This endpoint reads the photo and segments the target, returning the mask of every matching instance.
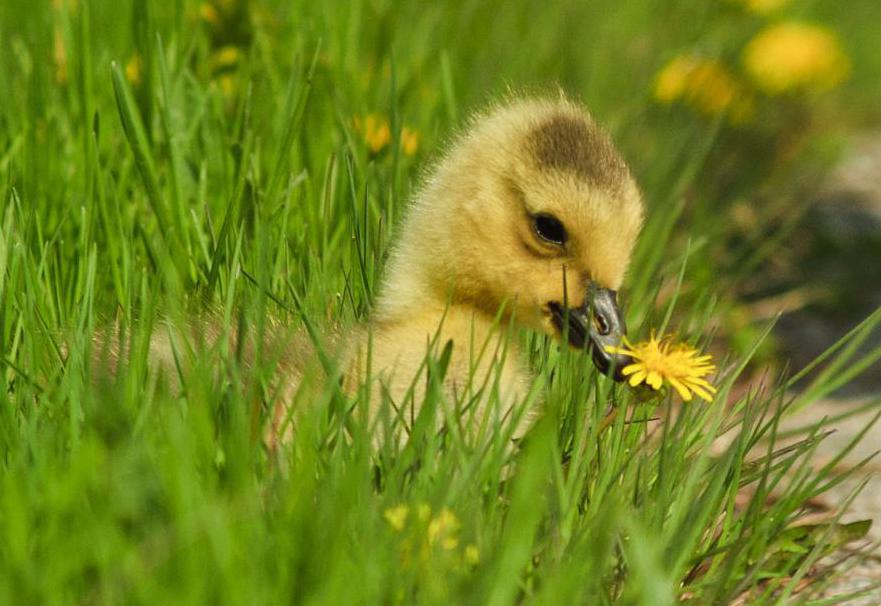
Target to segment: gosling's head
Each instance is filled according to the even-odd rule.
[[[626,361],[605,353],[604,345],[619,343],[626,329],[615,297],[624,277],[643,218],[641,196],[629,170],[607,135],[582,107],[564,99],[554,100],[518,100],[477,117],[428,179],[402,227],[400,245],[394,250],[386,292],[381,304],[400,313],[416,313],[420,300],[467,305],[482,313],[496,314],[501,307],[519,322],[558,337],[565,335],[574,347],[592,347],[594,360],[603,372],[613,365],[619,370]]]

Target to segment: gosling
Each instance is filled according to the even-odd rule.
[[[626,330],[616,293],[622,283],[645,214],[640,194],[627,166],[609,138],[581,106],[563,98],[514,100],[475,117],[426,179],[404,217],[369,325],[359,329],[346,356],[344,386],[351,395],[371,378],[373,417],[384,400],[399,405],[407,399],[418,406],[426,382],[413,379],[422,373],[429,342],[434,344],[436,356],[448,342],[453,345],[442,388],[448,401],[468,401],[478,393],[468,417],[476,422],[484,418],[493,385],[502,417],[523,402],[534,379],[507,327],[516,324],[568,341],[574,348],[589,349],[597,368],[619,380],[627,358],[607,353],[606,346],[619,344]],[[518,437],[529,427],[533,413],[516,422]]]
[[[350,396],[365,388],[371,391],[369,417],[375,421],[389,401],[397,414],[405,404],[412,408],[406,418],[412,418],[425,396],[424,362],[433,343],[434,355],[451,346],[442,389],[448,402],[471,402],[459,422],[465,426],[502,420],[525,401],[534,379],[508,326],[521,326],[568,341],[571,346],[588,351],[599,370],[619,380],[628,358],[607,353],[606,346],[619,344],[626,330],[617,299],[645,213],[640,194],[628,168],[607,135],[581,106],[561,96],[557,99],[520,99],[501,104],[474,118],[425,180],[402,221],[370,322],[346,336],[339,363],[345,390]],[[295,396],[309,374],[307,339],[302,332],[289,339],[278,329],[272,349],[280,354],[277,399],[264,439],[270,448],[291,438],[296,421]],[[150,351],[153,364],[175,376],[177,330],[154,333]],[[534,411],[514,420],[514,437],[521,437],[531,424]],[[217,326],[201,326],[194,330],[210,343],[221,339]]]

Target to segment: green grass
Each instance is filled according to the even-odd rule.
[[[780,419],[831,392],[881,356],[878,351],[858,359],[855,347],[881,320],[877,312],[817,363],[825,370],[734,390],[767,346],[769,326],[726,326],[738,306],[738,284],[784,247],[786,229],[802,215],[789,176],[825,160],[844,130],[867,120],[876,91],[874,41],[859,26],[880,12],[871,2],[825,22],[846,34],[855,70],[849,86],[816,99],[767,100],[773,121],[741,130],[651,101],[653,76],[671,56],[688,49],[733,58],[763,21],[732,6],[689,2],[567,3],[527,2],[218,2],[219,21],[206,21],[193,1],[12,2],[0,4],[0,346],[0,603],[567,603],[608,604],[725,603],[751,591],[750,604],[805,599],[821,584],[817,559],[866,530],[862,527],[821,526],[793,532],[807,501],[843,480],[835,459],[819,467],[811,462],[824,427],[807,427],[788,448],[776,440]],[[431,430],[447,404],[431,388],[410,442],[374,446],[369,432],[335,382],[312,381],[299,399],[305,413],[293,444],[270,457],[260,440],[272,400],[270,355],[248,369],[236,349],[183,346],[179,393],[151,371],[146,348],[151,332],[210,310],[223,328],[261,336],[272,319],[325,332],[366,319],[398,219],[424,168],[472,110],[512,89],[548,91],[559,85],[586,102],[614,134],[644,188],[650,214],[624,294],[634,335],[663,324],[722,353],[718,403],[680,407],[664,398],[642,399],[596,375],[584,357],[534,335],[524,335],[538,378],[532,395],[546,410],[521,452],[511,455],[501,428],[486,440]],[[112,379],[93,363],[107,344],[93,335],[115,321],[130,352]],[[371,155],[354,125],[355,116],[386,116],[392,128],[391,146]],[[733,207],[755,202],[756,226],[747,232],[730,219]],[[419,151],[409,156],[397,142],[403,127],[420,132]],[[802,130],[798,153],[785,162],[768,159]],[[823,20],[837,4],[820,1],[795,10]],[[408,521],[397,531],[384,512],[406,504]],[[846,100],[864,113],[829,122]],[[429,361],[430,382],[443,378],[443,358]],[[814,117],[807,130],[780,108]],[[610,404],[621,411],[607,427],[603,422]],[[235,61],[223,60],[227,45],[238,49]]]

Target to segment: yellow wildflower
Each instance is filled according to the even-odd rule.
[[[386,509],[383,516],[392,528],[397,531],[402,531],[405,525],[409,512],[408,505],[402,504],[395,507]]]
[[[745,70],[760,89],[771,96],[802,88],[829,89],[839,84],[849,75],[850,62],[835,35],[823,27],[793,22],[786,22],[766,28],[754,37],[743,51],[743,63]]]
[[[384,150],[391,142],[392,136],[391,128],[387,119],[377,114],[369,114],[363,118],[356,116],[353,120],[354,131],[361,135],[371,153],[377,154]],[[408,156],[415,154],[419,149],[420,133],[414,129],[405,126],[401,129],[399,142],[401,150]]]
[[[135,85],[139,84],[141,80],[142,62],[141,57],[136,53],[128,62],[125,67],[125,76],[130,83]]]
[[[375,114],[369,114],[364,118],[363,123],[361,119],[356,117],[354,121],[355,130],[362,135],[368,148],[372,153],[377,154],[385,148],[389,143],[391,139],[391,130],[388,121],[384,118]]]
[[[213,25],[217,25],[220,21],[220,17],[216,8],[211,4],[206,2],[200,5],[199,10],[199,15],[204,21]]]
[[[401,148],[405,155],[412,156],[418,151],[420,136],[418,131],[405,127],[402,128],[400,138]]]
[[[693,393],[710,403],[717,390],[704,377],[716,371],[711,355],[699,355],[696,350],[683,343],[675,344],[668,339],[659,338],[653,333],[648,341],[634,345],[625,339],[623,347],[606,346],[608,352],[631,356],[635,362],[624,367],[621,372],[629,378],[629,384],[635,387],[643,382],[655,390],[660,390],[665,382],[672,386],[685,402],[692,401]]]
[[[453,512],[445,507],[436,517],[432,519],[428,526],[427,535],[429,545],[440,544],[445,550],[452,550],[456,548],[458,544],[457,534],[460,526],[460,523]]]
[[[679,55],[669,62],[659,73],[655,82],[654,95],[656,100],[666,104],[681,101],[706,115],[714,116],[726,111],[730,111],[731,120],[737,122],[744,121],[751,116],[753,103],[751,95],[737,79],[721,62],[690,55]]]
[[[217,50],[213,55],[211,61],[216,69],[234,68],[241,58],[241,52],[236,46],[228,45]]]

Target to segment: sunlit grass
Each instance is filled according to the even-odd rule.
[[[763,162],[743,140],[772,147],[795,127],[785,117],[747,136],[724,120],[652,100],[657,75],[670,58],[706,45],[722,58],[737,54],[763,22],[732,5],[713,11],[698,3],[566,4],[557,11],[540,2],[384,3],[218,2],[3,2],[0,10],[0,174],[0,331],[3,393],[0,403],[0,603],[646,603],[724,603],[749,594],[751,604],[783,599],[816,573],[818,558],[863,529],[811,528],[792,540],[804,503],[843,480],[835,462],[811,463],[824,427],[808,426],[787,446],[775,443],[780,419],[838,388],[881,355],[856,356],[855,347],[881,320],[876,313],[822,360],[823,372],[735,390],[768,337],[765,324],[731,346],[733,330],[717,322],[737,305],[735,283],[781,248],[775,233],[800,212],[787,205],[758,208],[757,232],[745,234],[728,218],[730,209],[792,167]],[[628,390],[596,375],[586,357],[535,335],[523,335],[539,377],[524,407],[542,405],[545,412],[518,451],[510,447],[511,426],[490,427],[482,436],[435,429],[452,406],[431,389],[406,441],[393,417],[371,428],[364,421],[365,395],[350,402],[334,380],[336,351],[321,335],[345,331],[367,317],[397,221],[424,167],[474,109],[504,93],[507,86],[547,91],[558,84],[586,102],[615,135],[645,190],[650,215],[624,293],[634,339],[671,328],[695,347],[719,350],[714,403],[681,406],[667,396]],[[235,346],[200,347],[199,330],[185,329],[172,373],[149,363],[150,334],[193,323],[209,313],[221,331],[262,343],[275,324],[309,328],[323,356],[295,398],[300,411],[294,442],[270,453],[262,442],[276,392],[273,355],[248,362]],[[445,357],[440,353],[425,364],[428,384],[442,380]],[[110,348],[125,351],[112,378],[103,366]],[[728,153],[738,168],[735,181],[716,166]],[[786,99],[783,109],[809,110],[802,99]]]

